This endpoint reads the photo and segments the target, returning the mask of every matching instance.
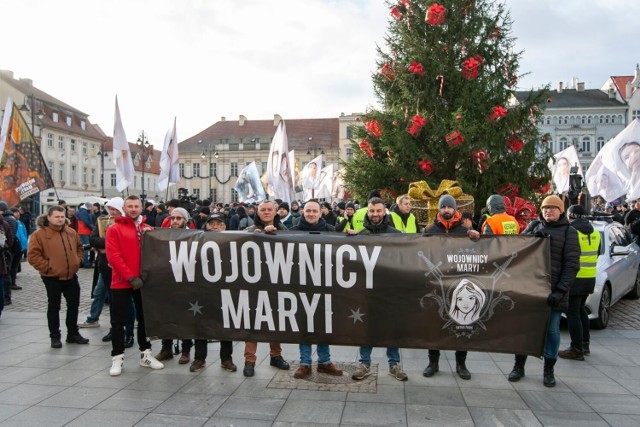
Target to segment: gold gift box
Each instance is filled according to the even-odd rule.
[[[433,191],[425,181],[419,181],[410,184],[408,195],[412,198],[412,212],[416,218],[420,226],[425,226],[433,222],[438,212],[438,202],[441,195],[448,194],[454,197],[457,203],[457,207],[460,212],[468,211],[474,213],[474,199],[471,195],[464,193],[458,183],[452,180],[443,180],[436,191]]]

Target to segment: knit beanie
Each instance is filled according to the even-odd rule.
[[[450,207],[454,209],[455,211],[457,208],[457,204],[455,198],[450,195],[446,194],[440,197],[438,207],[440,209],[446,206],[446,207]]]
[[[486,206],[488,209],[490,214],[503,213],[506,211],[505,204],[503,199],[501,195],[494,194],[489,197],[486,202]]]
[[[183,208],[181,207],[177,207],[173,209],[172,214],[173,216],[173,212],[177,212],[182,216],[184,217],[186,222],[190,221],[190,217],[189,213]]]
[[[557,195],[553,195],[546,197],[543,201],[540,208],[542,208],[549,206],[553,206],[559,208],[560,212],[563,213],[565,208],[564,203]]]

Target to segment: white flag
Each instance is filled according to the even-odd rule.
[[[608,168],[602,164],[602,160],[601,151],[594,160],[587,171],[585,181],[587,187],[590,195],[594,197],[598,195],[608,202],[611,202],[626,194],[626,189],[616,174]]]
[[[293,199],[293,183],[288,156],[288,142],[285,121],[281,120],[275,133],[271,146],[267,166],[266,179],[269,187],[269,191],[276,199],[280,199],[285,202],[290,203]]]
[[[0,128],[0,158],[2,157],[7,139],[8,135],[9,126],[13,110],[13,103],[11,97],[8,96],[6,106],[4,112],[2,124]]]
[[[599,179],[602,181],[604,175],[613,171],[624,188],[628,200],[634,200],[640,198],[640,119],[634,119],[627,127],[614,138],[605,144],[596,157],[587,174],[587,182]],[[594,167],[597,161],[602,165],[599,169]],[[611,180],[607,178],[607,184],[612,185]]]
[[[256,163],[254,161],[243,168],[240,172],[234,188],[238,195],[239,202],[245,202],[249,203],[258,202],[266,199],[266,194],[262,185]]]
[[[176,127],[176,118],[174,118],[174,122],[172,128],[168,130],[164,141],[163,150],[161,155],[160,166],[161,171],[158,181],[158,189],[161,191],[165,191],[168,187],[168,186],[177,184],[180,180],[179,167],[179,154]]]
[[[332,195],[332,186],[334,170],[334,166],[335,165],[331,164],[322,169],[320,176],[318,187],[316,191],[315,198],[320,199],[330,199]]]
[[[318,197],[316,191],[320,183],[322,166],[324,157],[322,154],[313,159],[307,164],[305,165],[300,173],[301,180],[304,193],[303,198],[304,201]]]
[[[570,169],[575,166],[577,166],[578,170],[577,174],[584,177],[578,156],[575,146],[572,145],[554,155],[554,159],[550,159],[549,163],[549,167],[552,173],[553,179],[557,194],[567,193],[570,189]]]
[[[116,95],[115,110],[115,117],[113,143],[113,151],[112,156],[116,169],[116,188],[120,193],[132,183],[134,175],[134,169],[130,149],[121,120],[117,97]]]

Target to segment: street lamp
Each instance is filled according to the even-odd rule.
[[[207,148],[206,153],[208,153],[209,165],[208,178],[209,182],[208,191],[208,197],[213,203],[212,190],[212,179],[211,181],[212,175],[212,155],[211,144],[209,141]],[[207,157],[204,148],[200,157],[204,160]],[[198,140],[198,144],[203,144],[203,140]],[[216,160],[218,158],[218,154],[216,151],[215,156]]]
[[[35,113],[35,102],[33,94],[29,94],[24,96],[23,101],[23,105],[18,109],[22,112],[30,111],[31,123],[31,132],[32,136],[38,145],[38,150],[41,151],[41,139],[40,137],[36,139],[35,132],[35,119],[42,121],[45,116],[44,112],[40,109]],[[31,198],[32,201],[31,212],[40,212],[40,191]],[[27,98],[29,103],[29,106],[27,106]],[[41,133],[42,128],[40,128]]]
[[[325,153],[323,148],[315,146],[311,147],[312,142],[314,137],[310,136],[308,138],[308,143],[309,147],[308,148],[307,155],[311,155],[311,150],[313,150],[313,154],[314,158],[317,157],[317,151],[319,150],[321,155],[324,155]]]
[[[143,207],[145,202],[146,197],[145,190],[145,176],[146,158],[147,152],[149,148],[149,142],[146,134],[143,129],[139,134],[136,144],[140,149],[141,153],[142,163],[142,184],[141,188],[142,188],[141,200]]]
[[[105,199],[104,182],[104,157],[109,155],[107,154],[109,153],[105,153],[103,148],[97,154],[101,159],[101,177],[100,181],[101,191],[101,197]]]

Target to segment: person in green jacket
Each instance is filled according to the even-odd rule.
[[[418,233],[418,225],[416,217],[411,212],[412,205],[411,198],[408,194],[404,194],[397,197],[396,204],[392,209],[390,216],[393,222],[393,226],[400,231],[404,233]]]

